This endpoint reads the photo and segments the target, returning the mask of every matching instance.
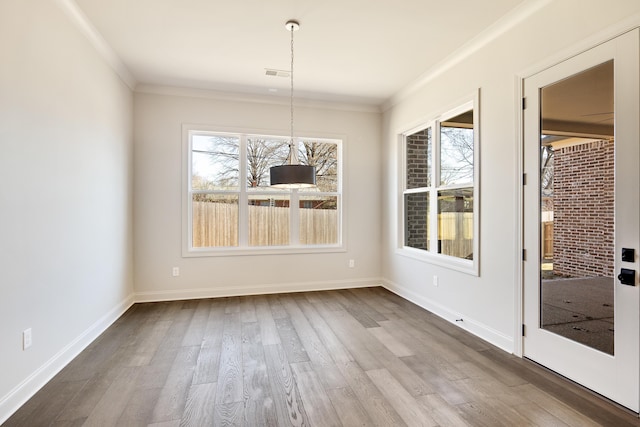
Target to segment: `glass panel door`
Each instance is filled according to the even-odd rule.
[[[614,164],[615,129],[613,61],[611,60],[540,89],[540,182],[541,283],[540,317],[542,328],[609,354],[614,354],[614,267],[614,211],[615,187]]]
[[[529,256],[523,263],[524,283],[524,356],[637,412],[640,408],[640,290],[638,283],[640,236],[640,95],[640,31],[634,30],[537,73],[524,81],[525,98],[523,162],[528,184],[523,187],[523,246]],[[618,279],[623,269],[631,272],[628,284]],[[633,250],[634,255],[622,258],[623,251]]]

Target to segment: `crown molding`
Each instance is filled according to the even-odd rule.
[[[433,80],[441,75],[479,50],[510,30],[529,17],[552,2],[554,0],[528,0],[509,12],[474,38],[456,50],[442,61],[432,67],[411,83],[406,86],[382,104],[381,107],[382,111],[386,111],[410,96]]]
[[[89,20],[74,0],[54,0],[71,21],[77,28],[89,41],[97,51],[132,91],[136,87],[137,81],[119,57]]]
[[[216,90],[186,87],[156,85],[148,84],[138,84],[135,88],[136,93],[186,97],[228,101],[289,106],[290,101],[289,97],[274,95],[265,95],[249,93],[217,91]],[[305,98],[295,98],[294,105],[298,107],[303,107],[367,113],[381,113],[380,107],[377,105],[330,101]]]

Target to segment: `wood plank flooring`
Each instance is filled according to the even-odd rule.
[[[138,304],[129,310],[5,423],[11,426],[375,426],[639,426],[638,418],[526,360],[513,357],[382,288],[360,289]]]

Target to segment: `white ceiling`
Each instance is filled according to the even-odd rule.
[[[288,70],[290,65],[290,34],[283,26],[288,19],[297,19],[302,26],[295,34],[295,97],[375,105],[381,104],[452,55],[470,44],[507,15],[529,0],[404,0],[398,1],[366,0],[74,0],[84,17],[106,42],[138,83],[143,84],[208,89],[229,92],[289,96],[288,78],[265,76],[265,68]]]

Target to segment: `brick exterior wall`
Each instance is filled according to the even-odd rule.
[[[426,187],[430,186],[431,144],[431,129],[428,128],[406,137],[406,189]],[[405,194],[405,245],[411,247],[428,250],[428,246],[427,229],[428,225],[427,204],[428,200],[427,193]]]
[[[427,128],[406,137],[406,159],[407,189],[415,188],[426,187],[430,186],[431,146],[431,128]]]
[[[427,208],[428,198],[428,193],[418,193],[416,194],[409,194],[405,195],[405,212],[406,218],[405,225],[406,229],[405,234],[405,245],[414,248],[428,250],[429,246],[427,230],[428,222]]]
[[[593,141],[554,150],[554,161],[553,205],[554,213],[553,236],[553,270],[556,275],[571,277],[593,277],[598,276],[613,277],[614,271],[614,141]]]

